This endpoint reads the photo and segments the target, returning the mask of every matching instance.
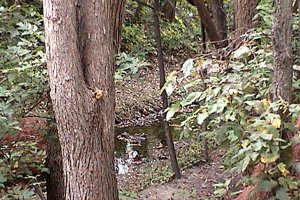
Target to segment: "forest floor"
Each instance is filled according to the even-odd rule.
[[[177,180],[173,180],[170,182],[161,185],[151,186],[145,189],[138,193],[138,199],[143,200],[143,199],[156,200],[198,200],[219,199],[213,194],[216,189],[220,189],[222,188],[216,188],[214,184],[223,183],[232,178],[232,174],[228,173],[224,173],[224,167],[221,162],[222,162],[222,153],[215,151],[212,156],[212,161],[207,163],[201,163],[188,169],[182,171],[182,178]],[[230,190],[235,189],[232,183],[230,186]],[[233,199],[228,197],[227,199]],[[223,189],[226,189],[225,186]]]

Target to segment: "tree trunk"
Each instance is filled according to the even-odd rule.
[[[153,5],[153,12],[154,24],[153,22],[154,30],[154,34],[157,50],[157,58],[159,67],[160,81],[160,89],[164,86],[165,82],[165,70],[163,58],[163,53],[161,41],[160,27],[159,16],[159,0],[154,0]],[[176,178],[179,179],[181,178],[181,174],[179,166],[177,160],[176,153],[172,137],[171,130],[169,124],[166,120],[166,115],[164,112],[163,117],[163,121],[166,139],[170,156],[171,166]],[[161,98],[163,103],[163,110],[167,109],[169,105],[166,90],[163,90],[161,94]]]
[[[46,184],[47,190],[47,200],[50,200],[65,199],[65,191],[61,188],[64,188],[64,184],[62,166],[61,148],[60,145],[58,138],[56,126],[55,124],[50,122],[49,124],[47,135],[47,153],[46,164],[50,172],[47,176]]]
[[[282,98],[284,100],[291,103],[292,99],[292,62],[293,64],[291,42],[292,38],[292,27],[291,23],[292,15],[292,0],[275,0],[275,16],[273,26],[273,37],[274,55],[273,78],[271,92],[273,101],[276,101]]]
[[[298,22],[298,34],[297,32],[298,38],[298,45],[297,52],[297,56],[300,56],[300,45],[299,47],[300,41],[300,19]],[[298,10],[298,14],[300,17],[300,1],[298,0],[296,2],[297,4]],[[299,78],[299,74],[300,75],[298,71],[297,73],[297,78]]]
[[[237,38],[241,36],[246,33],[249,29],[253,28],[253,25],[252,20],[255,14],[256,8],[260,0],[234,0],[234,10],[235,16],[234,14],[235,21],[234,19],[235,29],[235,37]]]
[[[175,12],[176,4],[176,0],[166,0],[161,8],[161,10],[165,19],[167,19],[169,21],[173,21],[175,18]]]
[[[65,194],[65,199],[71,200],[75,199],[108,200],[118,199],[117,183],[115,178],[114,155],[114,112],[115,102],[114,71],[114,55],[118,46],[121,20],[124,2],[119,0],[103,1],[98,0],[90,1],[48,0],[44,2],[44,15],[48,72],[50,79],[51,97],[56,120],[62,157],[64,186],[57,193]]]
[[[213,0],[211,1],[212,9],[212,13],[213,19],[215,23],[217,31],[218,29],[219,31],[220,35],[223,45],[221,46],[226,46],[228,45],[227,36],[227,18],[226,13],[224,8],[224,4],[223,0]]]
[[[205,4],[203,0],[192,0],[193,3],[196,7],[198,11],[198,13],[201,19],[201,23],[202,23],[210,40],[214,45],[216,48],[220,48],[225,47],[223,43],[221,41],[221,37],[213,21]]]

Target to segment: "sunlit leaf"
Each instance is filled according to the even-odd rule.
[[[174,103],[176,104],[172,104],[170,108],[167,110],[166,119],[168,122],[180,108],[180,104],[178,103]]]
[[[197,123],[200,125],[204,122],[205,118],[206,120],[209,115],[207,112],[204,112],[197,115]]]
[[[188,96],[180,102],[181,106],[183,107],[191,104],[195,101],[200,97],[202,93],[200,92],[193,92],[189,94],[188,95]]]
[[[278,160],[279,156],[278,154],[264,154],[262,155],[261,156],[261,162],[266,164],[273,163],[277,160]]]
[[[184,76],[184,78],[188,77],[192,72],[192,71],[194,67],[193,64],[194,66],[194,59],[189,59],[185,61],[183,65],[182,69]]]
[[[291,173],[286,169],[286,165],[283,163],[279,163],[277,166],[277,167],[281,173],[285,178],[287,176]]]
[[[271,134],[262,133],[258,135],[263,139],[268,141],[272,140],[273,136],[272,134]]]
[[[240,59],[251,54],[251,52],[250,48],[245,45],[242,45],[242,46],[233,52],[233,57],[237,59]]]
[[[262,101],[262,105],[265,110],[267,110],[269,107],[271,103],[271,100],[269,99],[263,99]]]
[[[251,158],[250,160],[250,156],[246,155],[244,159],[243,159],[241,171],[244,172],[248,166],[250,162]]]

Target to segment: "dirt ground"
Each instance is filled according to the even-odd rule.
[[[168,183],[162,185],[152,186],[138,193],[138,199],[143,200],[143,199],[154,200],[198,200],[219,199],[212,196],[215,189],[214,184],[220,183],[232,178],[232,174],[226,173],[222,164],[222,153],[217,151],[213,153],[212,162],[206,163],[205,164],[201,163],[198,165],[186,170],[182,171],[182,178],[178,180],[174,180]]]

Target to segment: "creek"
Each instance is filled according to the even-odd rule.
[[[161,122],[156,122],[150,125],[138,126],[132,126],[121,128],[116,128],[115,133],[116,133],[115,146],[115,150],[116,164],[119,174],[126,174],[130,167],[139,164],[159,159],[167,159],[168,155],[166,147],[166,141],[163,123]],[[178,140],[180,131],[181,130],[171,125],[171,130],[173,137],[174,141]]]

